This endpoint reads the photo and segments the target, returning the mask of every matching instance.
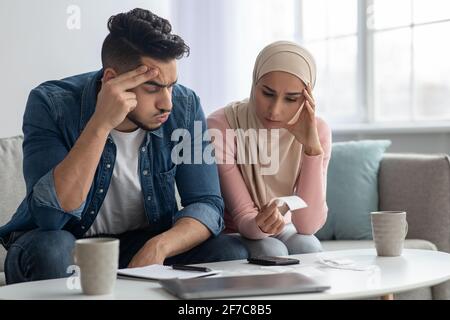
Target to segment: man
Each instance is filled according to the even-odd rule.
[[[247,252],[237,239],[219,233],[223,230],[223,206],[215,164],[175,164],[170,154],[177,141],[171,141],[171,134],[176,129],[185,129],[193,139],[191,143],[194,148],[194,122],[201,122],[203,132],[207,128],[198,97],[190,90],[177,84],[177,60],[189,53],[189,48],[179,36],[172,34],[170,23],[146,10],[135,9],[112,17],[107,21],[110,32],[103,43],[102,52],[103,69],[97,72],[79,75],[58,81],[47,82],[32,90],[27,103],[23,126],[24,176],[26,181],[27,195],[10,222],[0,228],[0,238],[8,251],[5,266],[7,284],[28,281],[65,277],[68,265],[73,264],[72,249],[77,238],[107,235],[113,235],[120,239],[120,252],[119,267],[139,267],[152,264],[195,263],[247,258]],[[175,194],[175,182],[180,194],[183,210],[178,209]],[[209,142],[202,142],[202,149],[208,148]]]

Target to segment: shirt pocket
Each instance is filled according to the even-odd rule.
[[[162,199],[163,201],[162,206],[164,210],[169,212],[174,213],[178,211],[175,192],[175,183],[176,170],[177,166],[175,165],[169,170],[164,172],[160,172],[158,175],[159,182],[161,187],[162,195]]]

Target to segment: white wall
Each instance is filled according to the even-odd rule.
[[[167,17],[169,10],[169,1],[153,0],[52,0],[0,0],[0,40],[2,44],[0,50],[0,137],[13,136],[21,133],[22,118],[27,98],[30,90],[42,82],[53,79],[58,79],[80,73],[97,70],[101,68],[100,52],[102,43],[107,33],[106,22],[111,15],[138,7],[146,8],[163,17]],[[69,30],[67,23],[68,19],[74,17],[73,12],[67,13],[67,8],[72,5],[78,6],[80,10],[80,29]]]

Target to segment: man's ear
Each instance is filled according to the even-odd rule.
[[[112,79],[118,76],[117,72],[114,69],[110,68],[106,68],[104,71],[102,80],[103,82],[107,82]]]

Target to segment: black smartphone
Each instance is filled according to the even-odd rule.
[[[258,257],[250,258],[247,259],[249,263],[254,264],[268,266],[273,266],[288,265],[299,264],[300,262],[298,259],[290,258],[275,257],[269,256],[262,256]]]

